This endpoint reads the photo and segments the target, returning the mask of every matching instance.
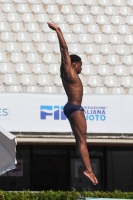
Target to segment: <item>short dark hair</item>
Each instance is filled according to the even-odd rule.
[[[81,60],[81,59],[78,55],[74,54],[71,54],[70,57],[71,61],[71,65],[73,62],[80,62]]]

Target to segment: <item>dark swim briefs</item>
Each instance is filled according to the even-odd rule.
[[[84,108],[83,110],[82,106],[79,106],[72,104],[67,103],[64,107],[64,113],[67,118],[74,112],[78,110],[80,110],[84,112]]]

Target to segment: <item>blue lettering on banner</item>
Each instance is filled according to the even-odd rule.
[[[5,118],[10,116],[10,110],[7,108],[0,108],[0,119],[7,119]]]
[[[86,120],[93,121],[105,121],[107,119],[106,116],[106,107],[104,106],[83,106],[83,107],[85,111],[84,111],[86,119]]]
[[[51,117],[55,120],[66,120],[66,116],[64,114],[63,110],[63,106],[60,106],[56,105],[58,106],[45,105],[41,105],[40,108],[40,118],[41,120],[45,120],[50,117]],[[83,106],[84,110],[84,112],[86,120],[93,121],[105,121],[107,119],[106,114],[106,107],[104,106]]]

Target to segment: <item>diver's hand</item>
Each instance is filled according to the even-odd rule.
[[[57,25],[47,22],[48,26],[53,30],[57,31],[59,28]]]

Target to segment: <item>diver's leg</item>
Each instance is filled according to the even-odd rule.
[[[83,111],[78,110],[74,112],[68,118],[70,123],[76,139],[76,143],[78,154],[79,154],[82,161],[84,165],[85,169],[84,174],[94,183],[92,184],[97,184],[98,182],[92,170],[92,169],[89,156],[88,150],[86,142],[86,135],[87,127],[85,117]]]

